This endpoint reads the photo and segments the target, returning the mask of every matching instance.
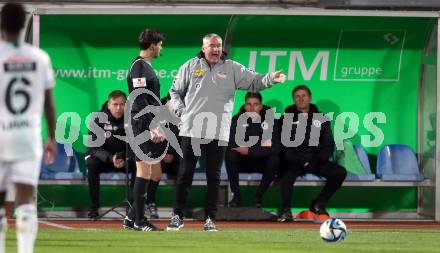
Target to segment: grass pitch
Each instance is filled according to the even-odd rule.
[[[391,252],[396,253],[405,252],[409,253],[440,252],[440,230],[350,230],[346,240],[338,243],[325,243],[319,236],[319,231],[315,229],[269,230],[231,230],[215,232],[192,231],[188,230],[177,232],[139,232],[109,229],[97,230],[74,230],[44,229],[39,231],[35,252],[53,252],[68,253],[101,252],[105,253],[122,252],[132,253],[137,252],[149,252],[160,253],[164,252],[193,253],[199,252],[208,253],[218,252],[233,253],[277,252],[338,253],[354,253]],[[16,252],[15,232],[12,228],[7,234],[6,245],[6,252]]]

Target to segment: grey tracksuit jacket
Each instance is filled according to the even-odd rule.
[[[202,52],[196,57],[191,59],[181,66],[170,90],[171,102],[177,116],[181,117],[180,136],[211,139],[225,141],[229,140],[230,127],[235,94],[237,89],[246,90],[254,92],[273,86],[273,74],[262,75],[246,68],[239,63],[228,59],[226,59],[224,54],[218,63],[211,67],[209,66]]]

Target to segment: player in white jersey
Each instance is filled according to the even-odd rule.
[[[41,115],[43,111],[43,106],[47,122],[48,136],[44,149],[44,163],[52,163],[56,154],[56,144],[54,138],[54,109],[51,91],[54,85],[53,72],[48,55],[41,50],[30,45],[19,41],[19,35],[24,26],[26,13],[23,6],[19,4],[5,4],[1,11],[0,28],[2,40],[0,44],[0,253],[5,251],[5,237],[7,225],[4,206],[7,185],[14,184],[15,188],[16,227],[18,253],[33,252],[34,243],[38,229],[37,212],[35,202],[36,189],[43,155],[43,146],[41,138]]]

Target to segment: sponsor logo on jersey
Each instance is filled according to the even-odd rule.
[[[205,72],[203,69],[197,69],[194,71],[194,75],[197,76],[203,76]]]
[[[144,77],[140,78],[134,78],[132,79],[133,85],[134,88],[145,87],[146,87],[146,78]]]
[[[22,72],[35,71],[36,69],[36,63],[34,62],[7,62],[5,63],[4,64],[4,71],[7,72]]]

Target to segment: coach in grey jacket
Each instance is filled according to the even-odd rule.
[[[174,205],[174,214],[166,230],[179,230],[183,225],[183,210],[186,204],[186,198],[192,182],[195,167],[202,150],[206,150],[207,160],[206,174],[207,178],[207,192],[205,208],[205,220],[204,231],[216,231],[215,220],[220,170],[229,136],[235,93],[237,89],[247,90],[253,92],[272,87],[276,83],[284,82],[287,77],[280,71],[263,75],[247,69],[239,63],[226,58],[222,50],[222,38],[215,34],[204,35],[202,50],[198,56],[188,61],[180,68],[170,91],[171,101],[176,114],[181,117],[180,135],[182,139],[181,145],[183,153],[183,157],[179,171],[176,188],[176,197]]]

